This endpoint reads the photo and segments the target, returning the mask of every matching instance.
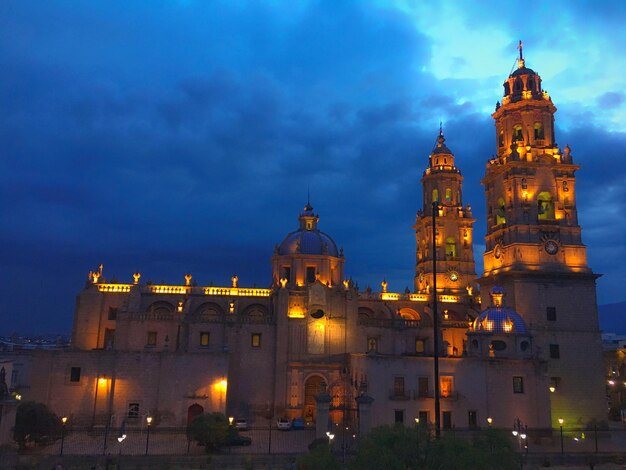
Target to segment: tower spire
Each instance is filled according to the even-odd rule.
[[[518,48],[519,50],[519,55],[518,68],[522,68],[525,66],[525,62],[523,56],[523,44],[521,40],[519,40]]]

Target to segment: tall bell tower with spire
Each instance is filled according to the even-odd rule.
[[[597,277],[588,266],[577,215],[575,173],[580,167],[574,164],[570,147],[561,151],[556,142],[554,124],[555,107],[549,95],[542,87],[541,76],[526,66],[520,40],[517,67],[504,82],[504,96],[492,115],[495,121],[497,154],[487,162],[485,176],[482,181],[485,189],[487,216],[483,276],[479,281],[484,303],[488,292],[497,284],[506,289],[509,304],[524,317],[534,338],[535,356],[546,361],[548,373],[555,389],[551,396],[552,420],[554,426],[560,416],[569,424],[584,424],[593,419],[603,419],[605,411],[602,357],[597,308],[595,281]]]
[[[445,144],[445,139],[441,125],[434,149],[429,156],[429,164],[422,177],[423,199],[423,209],[417,212],[416,221],[414,227],[416,235],[416,266],[414,284],[416,293],[424,293],[429,292],[433,284],[432,259],[432,204],[434,200],[440,203],[440,208],[436,218],[437,274],[437,289],[447,293],[458,295],[471,293],[476,276],[472,244],[474,218],[473,220],[470,205],[463,207],[462,194],[462,184],[463,178],[460,171],[455,164],[455,156]]]

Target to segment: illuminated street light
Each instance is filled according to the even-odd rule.
[[[493,421],[492,417],[488,417],[487,420],[487,421],[489,428],[491,428]]]
[[[148,455],[149,441],[151,424],[153,419],[151,416],[147,416],[146,418],[147,426],[147,432],[146,443],[145,454]]]
[[[335,435],[329,432],[326,432],[326,434],[329,440],[329,447],[332,447],[332,440],[334,439]]]
[[[563,425],[564,421],[563,418],[558,418],[558,420],[560,427],[560,436],[561,452],[563,455],[564,451],[563,430]]]
[[[62,428],[62,434],[61,445],[60,454],[61,456],[63,455],[64,445],[65,431],[67,420],[69,419],[65,416],[61,418]]]

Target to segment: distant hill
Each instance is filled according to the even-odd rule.
[[[599,319],[600,327],[603,332],[609,333],[626,334],[626,301],[617,303],[603,305],[599,305]]]

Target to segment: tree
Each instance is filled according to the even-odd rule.
[[[20,449],[24,448],[30,443],[37,445],[43,445],[54,441],[61,437],[61,423],[59,418],[44,404],[29,401],[21,403],[18,407],[16,413],[16,419],[14,431],[14,440],[17,442]]]
[[[424,430],[409,429],[400,425],[392,427],[386,426],[375,428],[367,435],[359,445],[356,457],[351,467],[356,470],[380,469],[391,470],[511,470],[519,468],[519,456],[514,452],[507,434],[501,431],[491,429],[477,434],[473,440],[447,434],[434,441]]]
[[[233,427],[229,425],[227,418],[222,413],[214,412],[214,413],[198,415],[188,426],[187,433],[190,439],[198,442],[198,444],[205,446],[206,452],[213,452],[218,451],[223,446],[228,443],[231,438],[238,433]]]
[[[297,470],[316,470],[320,469],[331,470],[339,470],[340,466],[336,458],[332,453],[326,438],[318,441],[317,438],[309,447],[309,452],[301,456],[297,459]]]
[[[356,470],[380,469],[391,470],[401,470],[423,468],[418,466],[418,435],[416,430],[407,428],[401,425],[394,426],[383,426],[372,429],[359,445],[356,457],[351,466]],[[425,442],[419,440],[420,446],[424,449]]]

